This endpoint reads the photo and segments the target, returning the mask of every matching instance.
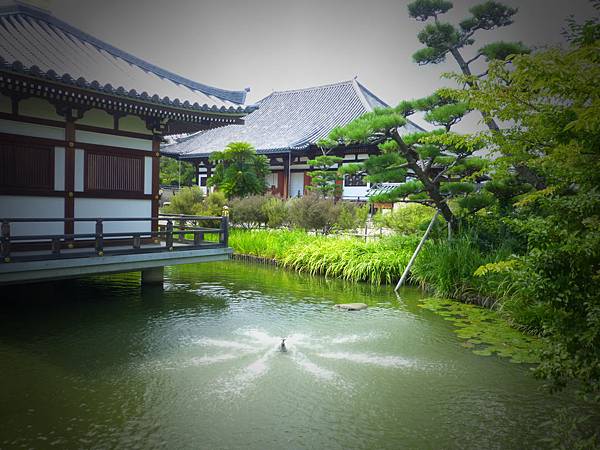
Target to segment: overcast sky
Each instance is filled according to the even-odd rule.
[[[159,66],[199,82],[229,89],[252,88],[248,98],[251,103],[262,98],[275,90],[286,90],[336,82],[358,76],[358,80],[389,104],[396,104],[399,100],[424,96],[447,81],[439,80],[440,73],[457,69],[452,60],[436,66],[418,66],[412,62],[411,54],[421,46],[415,36],[424,24],[408,18],[406,5],[410,2],[399,0],[178,0],[162,1],[152,0],[50,0],[50,7],[54,15],[111,44]],[[587,0],[503,0],[507,4],[520,8],[514,24],[501,30],[479,32],[477,42],[468,52],[473,52],[487,42],[497,40],[520,40],[531,46],[553,45],[561,41],[560,30],[570,13],[583,20],[595,12]],[[455,23],[468,15],[468,8],[483,0],[454,0],[454,9],[443,18]]]

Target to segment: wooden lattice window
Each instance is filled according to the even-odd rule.
[[[116,192],[131,193],[144,193],[144,161],[143,157],[127,156],[110,153],[99,153],[86,151],[85,191],[92,191]]]
[[[35,190],[49,190],[53,189],[54,177],[54,150],[52,146],[40,144],[32,144],[25,142],[12,142],[0,142],[0,187],[5,188],[13,188]]]
[[[364,174],[346,174],[344,178],[344,185],[348,187],[362,187],[367,186],[367,183],[364,178]]]

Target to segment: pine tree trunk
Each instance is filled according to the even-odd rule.
[[[451,49],[450,52],[456,61],[463,74],[470,77],[472,74],[468,64],[464,59],[458,49]],[[479,111],[484,119],[487,127],[492,131],[498,131],[499,127],[493,118],[487,112]],[[478,89],[477,84],[472,81],[466,81],[470,88],[474,89]]]

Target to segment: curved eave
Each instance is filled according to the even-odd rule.
[[[115,88],[109,84],[102,85],[96,80],[90,82],[81,77],[75,80],[68,74],[59,75],[52,70],[43,73],[36,65],[26,69],[19,61],[9,64],[0,56],[0,72],[28,77],[36,80],[50,82],[54,84],[91,91],[99,93],[150,104],[158,106],[163,106],[183,110],[187,112],[199,112],[207,114],[224,114],[240,116],[246,115],[255,109],[247,106],[229,107],[218,107],[214,105],[210,106],[208,104],[200,105],[197,103],[191,104],[187,101],[182,102],[178,99],[171,99],[168,97],[161,98],[157,95],[151,95],[146,92],[138,93],[134,88],[128,91],[122,87]]]
[[[23,14],[48,23],[75,37],[109,53],[114,56],[171,81],[219,98],[233,103],[242,104],[245,102],[247,91],[235,91],[222,89],[196,82],[159,67],[98,39],[84,32],[40,9],[23,5],[16,4],[6,7],[0,7],[0,15],[8,15]]]

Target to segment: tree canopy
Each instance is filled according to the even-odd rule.
[[[403,201],[423,204],[439,209],[448,223],[455,228],[457,223],[454,213],[447,204],[450,199],[463,197],[477,191],[478,176],[487,163],[472,154],[483,145],[477,137],[464,138],[450,131],[452,126],[459,122],[470,108],[467,102],[452,99],[446,95],[444,91],[438,91],[428,97],[411,101],[404,101],[394,108],[377,109],[360,117],[343,127],[334,128],[326,141],[320,143],[324,146],[350,145],[356,143],[378,144],[381,155],[372,156],[362,164],[361,168],[366,171],[368,181],[373,183],[384,182],[403,182],[400,186],[384,194],[372,197],[371,201]],[[425,112],[425,118],[428,122],[443,127],[430,132],[421,131],[401,136],[398,128],[406,123],[406,118],[418,111]]]
[[[215,152],[211,155],[210,160],[216,164],[214,174],[207,181],[207,185],[216,187],[220,190],[229,198],[236,197],[244,197],[250,195],[263,194],[267,191],[266,177],[270,172],[268,159],[263,155],[257,155],[256,151],[251,144],[244,142],[231,142],[223,151]]]
[[[195,171],[194,165],[183,161],[178,161],[172,158],[164,156],[160,158],[160,185],[180,186],[188,186],[192,185],[194,181]]]
[[[511,68],[496,62],[490,65],[488,77],[480,81],[478,90],[456,90],[455,96],[486,113],[502,119],[508,127],[484,136],[488,145],[496,150],[498,157],[493,164],[492,180],[484,189],[491,194],[485,214],[498,214],[495,218],[526,239],[526,251],[507,260],[483,268],[479,273],[504,272],[513,280],[514,299],[528,315],[529,324],[550,338],[550,346],[537,373],[561,388],[574,379],[600,400],[600,91],[600,55],[598,41],[587,41],[581,28],[573,34],[573,45],[568,51],[555,48],[530,55],[514,57]],[[519,166],[539,175],[542,183],[535,183],[519,175]],[[596,31],[585,30],[592,37],[600,28],[597,24]]]
[[[440,16],[449,11],[453,6],[452,2],[443,0],[415,0],[408,5],[409,16],[421,22],[428,22],[418,34],[418,40],[425,46],[413,54],[413,60],[420,65],[437,64],[445,61],[448,55],[452,56],[458,65],[463,75],[468,76],[474,75],[472,71],[472,64],[482,57],[487,61],[504,60],[512,55],[529,53],[529,49],[521,42],[494,42],[479,48],[471,58],[464,57],[464,50],[475,43],[475,32],[482,30],[488,31],[507,26],[513,23],[513,16],[517,13],[517,9],[492,0],[473,6],[469,11],[471,15],[463,20],[457,25],[441,21]],[[485,71],[474,78],[470,78],[466,81],[466,85],[471,88],[477,88],[478,79],[484,76]],[[493,118],[488,115],[484,114],[485,121],[490,129],[499,129]]]

